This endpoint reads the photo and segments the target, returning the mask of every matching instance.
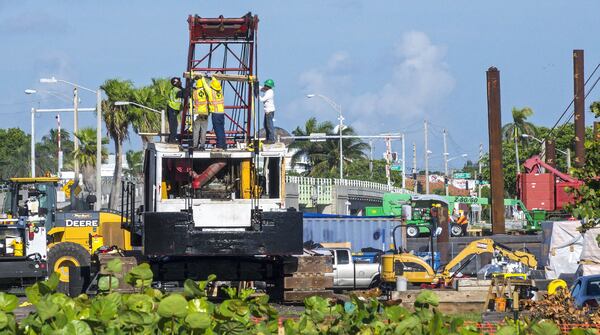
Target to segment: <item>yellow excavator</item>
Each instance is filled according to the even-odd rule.
[[[537,268],[537,261],[534,255],[524,251],[511,250],[511,249],[490,239],[481,239],[473,241],[469,244],[455,257],[439,271],[435,271],[432,266],[419,257],[409,253],[399,252],[395,254],[391,254],[383,255],[381,259],[381,279],[383,284],[387,286],[392,285],[396,282],[397,276],[404,276],[409,283],[418,284],[431,284],[447,286],[451,284],[456,274],[466,267],[477,255],[484,254],[491,254],[495,256],[500,256],[522,264],[527,267],[533,269]]]
[[[47,254],[40,252],[42,261],[47,262],[48,273],[58,272],[60,280],[59,289],[65,293],[78,294],[84,290],[89,282],[92,269],[92,256],[101,248],[111,247],[115,246],[121,250],[132,250],[130,232],[122,227],[125,223],[120,214],[105,210],[98,211],[74,209],[68,203],[66,207],[61,207],[62,200],[60,182],[59,177],[38,177],[36,178],[12,178],[3,184],[0,195],[2,208],[0,212],[0,217],[4,223],[0,228],[10,229],[11,225],[16,227],[21,222],[28,223],[32,231],[38,231],[41,227],[46,233],[45,241]],[[32,255],[24,254],[26,258]],[[0,273],[0,280],[4,276]]]

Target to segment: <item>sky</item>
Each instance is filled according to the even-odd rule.
[[[70,107],[69,99],[56,97],[50,91],[69,96],[72,89],[64,84],[39,84],[40,78],[53,76],[95,89],[109,78],[131,79],[136,85],[147,85],[152,78],[181,75],[186,66],[188,32],[186,19],[190,13],[205,17],[240,17],[249,11],[259,16],[258,76],[262,79],[271,78],[276,82],[276,107],[275,124],[290,131],[310,117],[337,122],[337,113],[321,99],[306,99],[308,93],[324,94],[340,104],[346,122],[363,136],[389,132],[406,134],[407,163],[411,163],[412,143],[417,145],[418,166],[423,166],[424,147],[423,122],[428,119],[432,169],[442,169],[442,130],[447,129],[450,158],[466,153],[470,159],[477,160],[480,143],[488,145],[485,71],[492,65],[501,71],[502,123],[510,121],[512,108],[530,106],[535,112],[531,122],[552,127],[573,96],[572,49],[585,49],[586,78],[600,61],[600,48],[596,34],[599,1],[550,1],[538,2],[516,1],[361,1],[357,0],[249,1],[70,1],[18,1],[0,0],[0,40],[4,46],[0,58],[0,116],[3,128],[19,127],[30,134],[30,108]],[[36,117],[36,141],[56,125],[54,115],[44,114]],[[93,94],[81,92],[81,107],[93,107],[96,101]],[[80,116],[80,126],[95,126],[93,112]],[[141,141],[132,135],[126,149],[141,149]],[[61,115],[63,127],[72,130],[72,115]],[[598,87],[586,100],[586,106],[600,98]],[[381,157],[384,143],[376,142],[374,157]],[[460,167],[465,162],[460,158],[451,161],[451,167]],[[38,94],[24,95],[24,89],[37,89]],[[393,142],[393,150],[401,151],[400,142]],[[593,115],[587,111],[586,122],[591,123]]]

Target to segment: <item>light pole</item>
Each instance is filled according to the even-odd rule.
[[[31,177],[34,178],[35,176],[35,118],[34,120],[36,110],[32,107],[31,114],[31,164]],[[62,166],[61,134],[60,119],[60,114],[56,114],[58,125],[58,173],[60,174]],[[42,91],[44,92],[64,100],[69,101],[69,98],[61,93],[49,91]],[[30,95],[36,94],[39,92],[34,89],[25,89],[24,92],[25,94]]]
[[[467,154],[462,154],[458,156],[450,158],[448,158],[449,153],[446,152],[442,155],[444,156],[444,160],[445,176],[449,179],[448,163],[453,160],[457,159],[458,158],[465,158],[469,155]],[[447,184],[446,183],[445,188],[446,196],[450,195],[448,194],[449,188]]]
[[[566,157],[567,169],[571,170],[571,157],[570,150],[568,147],[566,152],[560,149],[556,148],[555,149],[555,150],[565,155]],[[532,135],[526,134],[522,134],[521,137],[524,138],[530,138],[535,140],[541,144],[544,144],[544,141]]]
[[[96,133],[97,131],[96,142],[97,147],[96,154],[96,196],[97,198],[94,207],[97,211],[101,209],[101,200],[102,196],[101,187],[101,170],[102,158],[101,154],[102,146],[102,120],[101,97],[101,89],[93,90],[68,81],[55,78],[54,76],[50,78],[41,78],[39,83],[56,83],[61,82],[72,86],[76,88],[82,89],[96,94],[96,108],[97,118]],[[75,177],[77,182],[79,176],[76,173]],[[77,142],[76,138],[74,142]]]
[[[343,122],[344,118],[342,114],[342,110],[341,106],[328,97],[320,94],[309,94],[305,96],[308,98],[318,97],[322,99],[328,103],[334,110],[338,112],[339,128],[338,127],[339,137],[339,149],[340,161],[339,165],[340,175],[340,179],[343,179],[343,142],[342,138]]]
[[[117,101],[113,104],[116,106],[123,106],[132,105],[154,112],[160,114],[161,120],[161,127],[160,132],[161,142],[162,140],[162,135],[166,133],[165,114],[165,110],[157,110],[144,105],[129,101]]]

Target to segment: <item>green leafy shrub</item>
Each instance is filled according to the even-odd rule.
[[[207,286],[217,278],[211,275],[206,281],[185,280],[183,292],[166,294],[150,287],[152,274],[148,265],[140,265],[125,276],[126,282],[135,287],[136,293],[122,294],[114,291],[116,286],[112,279],[107,279],[104,292],[92,298],[83,294],[74,298],[56,292],[59,278],[55,275],[26,289],[28,301],[36,309],[17,323],[14,313],[19,300],[11,294],[0,293],[0,334],[67,334],[71,335],[116,334],[277,334],[281,331],[279,324],[280,317],[276,309],[270,304],[268,295],[257,295],[254,290],[229,288],[223,289],[228,298],[218,305],[208,300]],[[424,290],[417,297],[412,311],[398,305],[386,306],[374,299],[364,300],[354,295],[349,302],[341,303],[319,297],[310,297],[305,300],[305,309],[297,318],[284,320],[283,329],[286,334],[372,334],[423,335],[445,334],[468,335],[481,333],[473,324],[465,324],[462,318],[447,316],[438,311],[439,299],[435,292]],[[533,322],[527,321],[507,322],[496,334],[539,334],[548,335],[559,334],[558,328],[550,321]],[[106,278],[113,278],[122,269],[118,262],[112,262],[105,270]],[[593,334],[578,329],[571,334]]]

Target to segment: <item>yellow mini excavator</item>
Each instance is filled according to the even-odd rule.
[[[404,276],[409,283],[420,284],[450,285],[455,276],[471,262],[477,255],[484,254],[492,254],[498,258],[502,258],[517,262],[528,268],[533,269],[537,268],[537,261],[534,255],[527,252],[513,250],[490,239],[481,239],[473,241],[469,244],[455,257],[447,264],[437,271],[434,270],[431,265],[426,262],[421,258],[412,254],[399,252],[395,254],[391,254],[383,255],[381,259],[381,280],[385,286],[392,286],[396,281],[397,276]]]

